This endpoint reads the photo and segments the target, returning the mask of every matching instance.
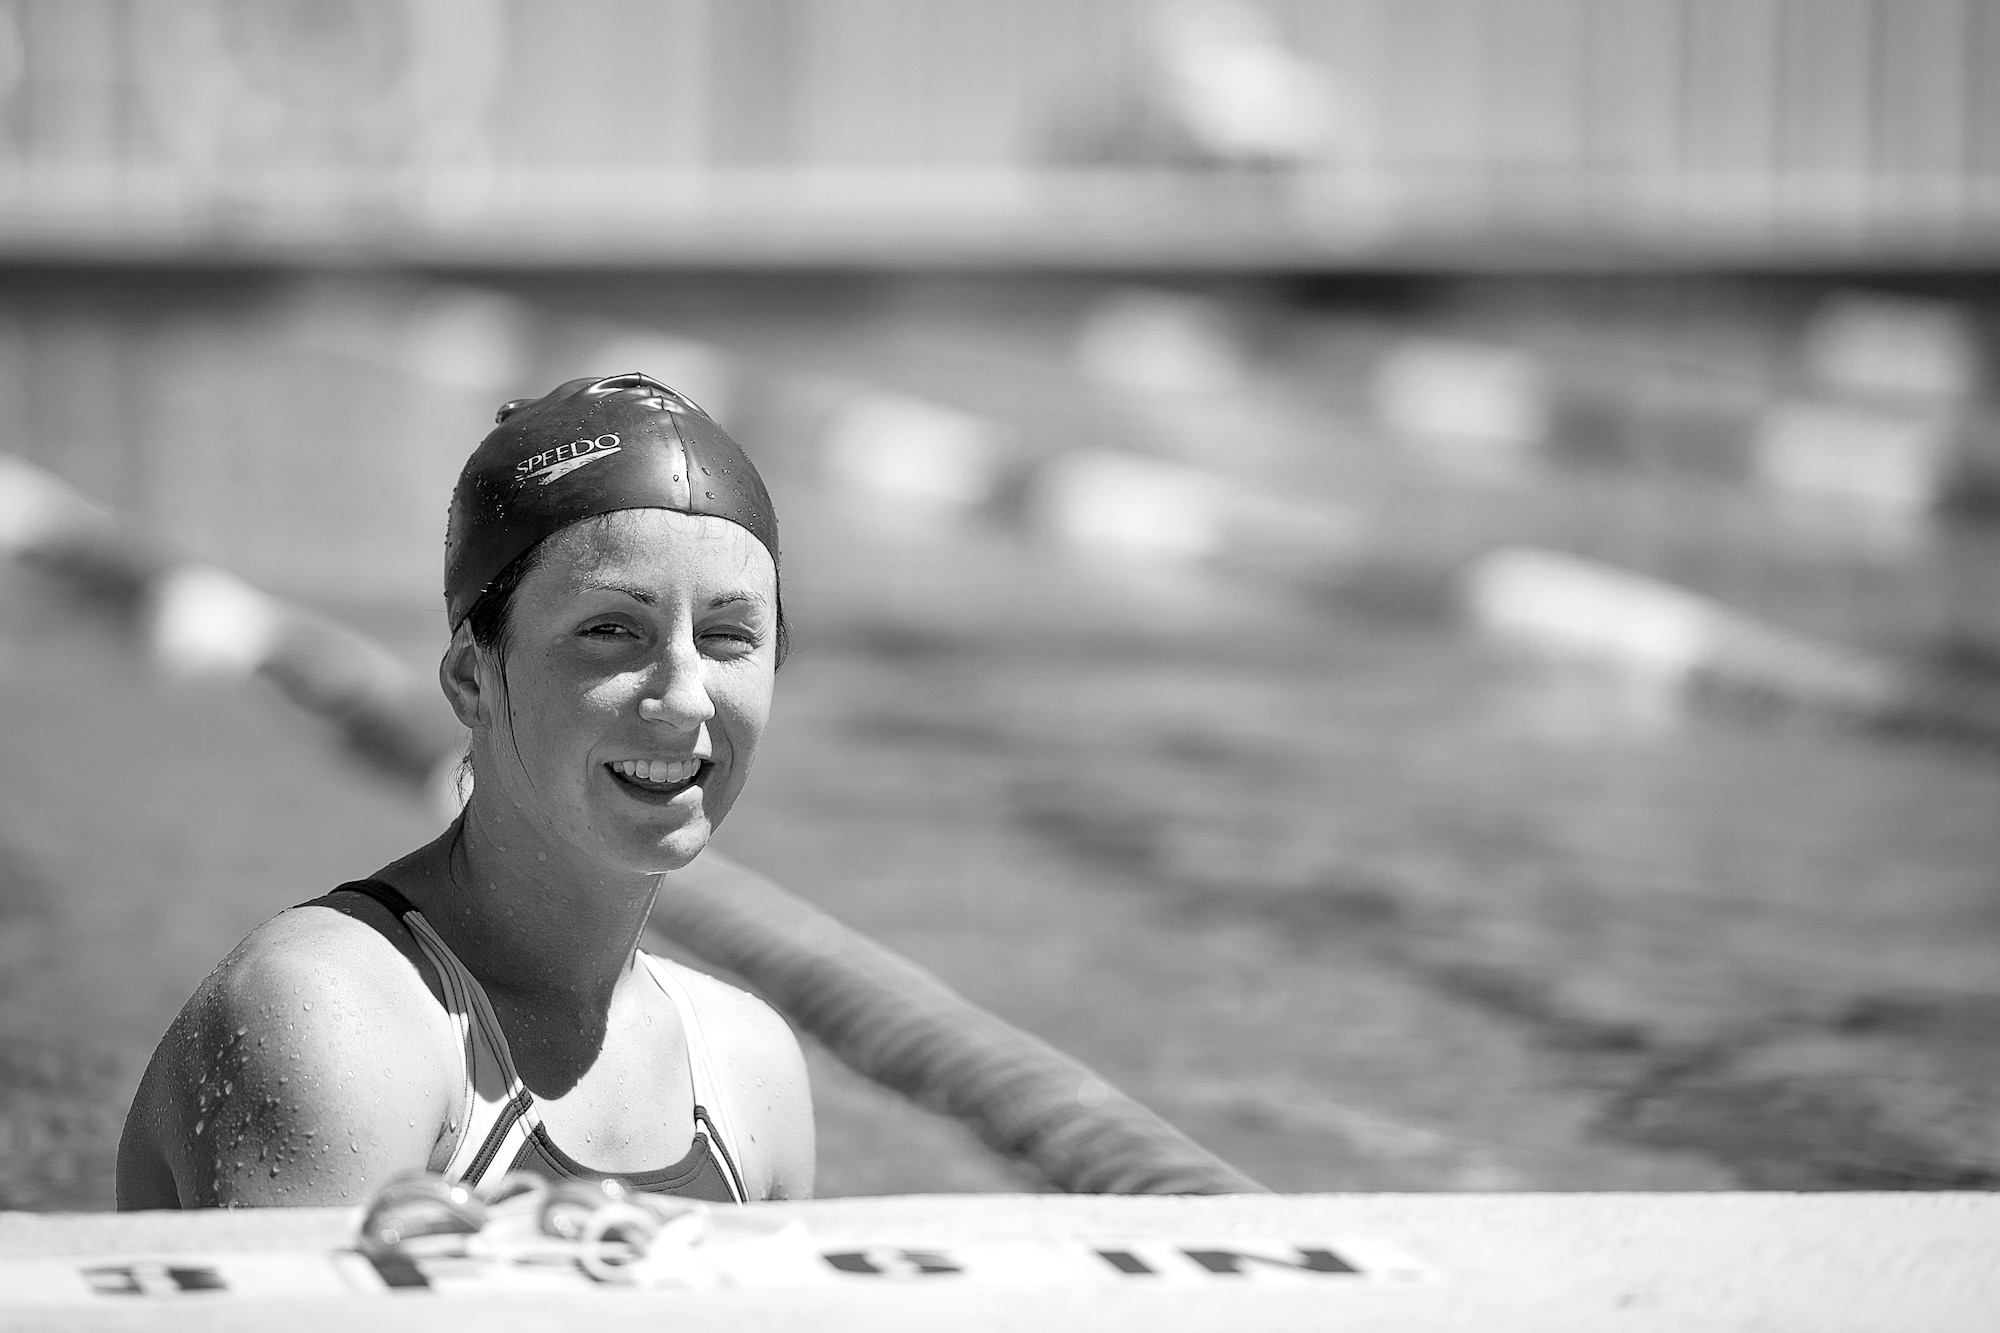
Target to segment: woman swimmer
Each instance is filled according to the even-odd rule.
[[[815,1134],[798,1043],[779,1016],[747,993],[636,949],[661,876],[694,859],[735,801],[755,756],[785,643],[778,593],[776,520],[762,482],[742,451],[693,404],[648,376],[567,382],[543,398],[508,404],[459,477],[447,532],[446,602],[453,634],[439,671],[445,693],[470,734],[473,792],[463,814],[432,844],[260,926],[199,986],[154,1054],[126,1123],[116,1173],[122,1209],[353,1202],[397,1172],[423,1168],[474,1186],[520,1168],[552,1178],[618,1176],[637,1188],[721,1201],[805,1197],[811,1190]]]

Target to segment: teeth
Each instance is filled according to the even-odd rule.
[[[672,785],[693,778],[700,766],[700,760],[673,761],[657,760],[622,760],[611,765],[616,771],[629,778],[658,785]]]

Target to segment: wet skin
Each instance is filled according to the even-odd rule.
[[[514,597],[504,653],[479,647],[461,627],[440,668],[445,693],[471,733],[476,790],[462,819],[436,841],[377,873],[408,895],[489,993],[516,1064],[556,1142],[601,1171],[648,1171],[679,1160],[690,1144],[692,1091],[679,1015],[633,954],[654,894],[701,849],[741,792],[770,709],[775,658],[776,573],[769,553],[744,529],[717,518],[638,509],[585,521],[552,537]],[[122,1208],[353,1201],[390,1174],[430,1163],[463,1118],[462,1058],[433,970],[385,909],[347,893],[283,914],[260,927],[202,984],[157,1050],[128,1119],[118,1170]],[[752,1197],[802,1197],[810,1192],[813,1147],[809,1098],[796,1042],[781,1020],[752,996],[683,969],[734,1116]]]

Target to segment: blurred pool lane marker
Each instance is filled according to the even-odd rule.
[[[228,572],[207,565],[189,564],[169,568],[153,585],[148,623],[150,656],[169,678],[182,683],[204,679],[247,680],[267,662],[280,643],[282,610],[275,600]]]
[[[1670,681],[1683,681],[1712,656],[1718,628],[1718,607],[1697,595],[1631,572],[1557,552],[1511,546],[1479,556],[1467,568],[1461,580],[1465,603],[1474,625],[1506,641],[1558,657],[1593,661]]]
[[[925,399],[856,386],[835,404],[822,436],[821,461],[830,482],[850,494],[885,502],[870,511],[903,534],[938,534],[971,521],[994,501],[1009,471],[1020,466],[1013,432],[1003,423]]]
[[[1549,433],[1551,417],[1549,378],[1540,360],[1526,349],[1503,344],[1411,336],[1388,347],[1375,363],[1370,386],[1377,423],[1430,462],[1474,479],[1505,480],[1520,476],[1537,464]]]
[[[870,508],[871,522],[905,536],[946,537],[969,523],[1019,524],[1024,536],[1088,558],[1111,558],[1170,566],[1202,561],[1240,561],[1263,569],[1296,567],[1312,574],[1359,551],[1361,520],[1353,509],[1292,496],[1216,469],[1114,448],[1082,448],[1038,454],[1013,425],[918,397],[853,385],[820,388],[833,401],[821,438],[821,465],[834,487],[881,503]]]
[[[1051,458],[1037,473],[1030,485],[1028,512],[1031,529],[1063,546],[1088,553],[1119,555],[1170,563],[1208,559],[1220,553],[1226,535],[1216,500],[1217,478],[1199,469],[1122,451],[1085,449]]]
[[[1141,561],[1164,566],[1198,562],[1313,578],[1335,571],[1364,555],[1368,536],[1362,516],[1353,508],[1282,493],[1222,472],[1121,450],[1084,449],[1051,456],[1028,479],[1026,521],[1031,534],[1079,554]]]
[[[1598,664],[1664,686],[1706,685],[1830,714],[1863,724],[1918,729],[1965,739],[2000,741],[2000,695],[1992,687],[1934,679],[1898,661],[1768,624],[1688,590],[1607,565],[1554,551],[1512,546],[1475,559],[1462,573],[1460,589],[1466,613],[1474,627],[1559,662]]]
[[[1087,380],[1108,387],[1150,394],[1215,395],[1240,391],[1249,381],[1248,359],[1236,324],[1218,303],[1197,295],[1161,290],[1134,288],[1115,291],[1090,306],[1079,324],[1074,355],[1076,370]]]
[[[196,563],[166,566],[145,588],[142,616],[149,656],[165,677],[182,687],[210,681],[234,685],[262,675],[304,710],[332,724],[344,742],[362,759],[400,777],[419,780],[448,821],[464,803],[458,782],[462,732],[449,726],[415,673],[388,649],[340,622],[260,590],[222,569]]]
[[[1941,413],[1890,409],[1837,400],[1797,399],[1775,402],[1760,418],[1752,447],[1754,472],[1759,483],[1788,506],[1788,515],[1796,524],[1846,536],[1847,541],[1894,551],[1916,544],[1928,527],[1952,443],[1953,422]]]
[[[1915,545],[1929,528],[1933,508],[1943,493],[1969,408],[1979,387],[1978,349],[1965,311],[1949,302],[1843,290],[1826,297],[1808,319],[1799,351],[1804,391],[1773,402],[1758,421],[1751,444],[1752,473],[1763,488],[1786,505],[1786,517],[1855,543],[1896,551]]]
[[[109,512],[48,473],[9,455],[0,454],[0,557],[29,558],[52,551],[77,525],[109,522]]]
[[[1373,422],[1425,463],[1473,482],[1525,482],[1579,448],[1601,452],[1656,449],[1658,462],[1676,471],[1719,470],[1733,483],[1743,479],[1760,495],[1780,534],[1812,551],[1845,550],[1873,557],[1906,558],[1931,530],[1934,509],[1960,467],[1979,392],[1979,349],[1965,311],[1953,303],[1860,291],[1837,291],[1812,311],[1781,374],[1750,368],[1742,379],[1700,378],[1677,384],[1669,362],[1608,337],[1600,357],[1524,346],[1503,334],[1486,340],[1413,334],[1394,339],[1374,356],[1368,385]],[[1676,438],[1646,443],[1670,423]],[[1717,437],[1704,464],[1702,436]]]
[[[1324,426],[1314,410],[1295,402],[1275,378],[1256,375],[1257,360],[1242,314],[1220,300],[1199,294],[1147,288],[1120,288],[1097,299],[1080,314],[1073,340],[1069,367],[1078,380],[1096,390],[1099,403],[1111,413],[1110,434],[1097,443],[1116,444],[1197,466],[1226,465],[1239,476],[1276,477],[1288,464],[1315,457],[1324,446]]]
[[[1164,106],[1187,137],[1212,161],[1271,167],[1303,167],[1323,158],[1339,141],[1342,121],[1334,77],[1330,69],[1295,49],[1264,6],[1235,0],[1177,0],[1152,9],[1148,44]]]
[[[1896,400],[1925,404],[1945,404],[1963,400],[1977,389],[1979,353],[1967,314],[1950,302],[1859,291],[1838,291],[1828,296],[1814,311],[1806,330],[1802,352],[1807,374],[1816,385],[1829,390],[1879,400]]]
[[[204,680],[240,681],[261,675],[307,712],[328,722],[356,755],[391,774],[436,786],[441,759],[450,748],[450,729],[435,704],[417,687],[415,675],[387,649],[337,621],[256,588],[222,569],[164,556],[111,511],[85,498],[59,479],[18,459],[0,454],[0,554],[77,589],[110,595],[121,615],[136,615],[154,664],[182,685]]]
[[[823,420],[818,433],[821,468],[831,487],[870,500],[870,530],[907,538],[946,540],[979,523],[1110,569],[1164,575],[1202,564],[1318,578],[1361,553],[1364,533],[1359,510],[1292,494],[1259,477],[1273,426],[1258,417],[1239,331],[1221,305],[1202,296],[1145,289],[1119,289],[1087,308],[1079,324],[1073,358],[1076,374],[1134,411],[1156,453],[1109,445],[1058,449],[1027,435],[1028,426],[859,382],[790,375],[782,388],[801,409]]]
[[[1104,392],[1149,453],[1136,448],[1088,447],[1050,456],[1027,478],[1025,517],[1029,534],[1085,556],[1170,565],[1202,561],[1317,578],[1360,555],[1365,535],[1358,509],[1286,491],[1279,479],[1288,456],[1315,451],[1323,444],[1315,428],[1294,418],[1253,373],[1254,359],[1241,318],[1222,302],[1202,294],[1135,287],[1115,289],[1086,307],[1077,325],[1071,363],[1078,378]]]
[[[1461,593],[1468,616],[1477,628],[1530,657],[1531,671],[1504,680],[1495,701],[1508,728],[1522,726],[1541,739],[1587,744],[1614,737],[1655,736],[1673,731],[1685,718],[1685,684],[1710,653],[1714,624],[1709,606],[1693,594],[1620,570],[1551,551],[1515,547],[1491,552],[1474,560],[1463,573]]]

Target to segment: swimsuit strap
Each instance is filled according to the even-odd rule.
[[[704,1121],[740,1201],[749,1197],[741,1175],[741,1155],[725,1109],[721,1084],[691,998],[671,962],[641,950],[639,956],[675,1006],[681,1019],[698,1119]]]
[[[482,984],[442,939],[420,911],[414,909],[401,919],[438,973],[447,995],[447,1008],[463,1037],[465,1080],[459,1128],[445,1162],[462,1167],[461,1180],[475,1186],[505,1147],[509,1156],[541,1124],[533,1097],[519,1077],[502,1025]],[[474,1153],[471,1162],[463,1160],[469,1152]]]
[[[478,1100],[481,1044],[475,1025],[491,1029],[486,1044],[494,1049],[505,1089],[499,1095],[510,1103],[527,1096],[515,1073],[495,1016],[477,982],[430,927],[419,910],[399,890],[378,879],[363,879],[340,884],[331,892],[350,891],[370,898],[393,913],[432,967],[442,993],[443,1006],[457,1038],[462,1057],[463,1079],[458,1102],[460,1109],[453,1132],[447,1134],[434,1149],[426,1169],[443,1172],[462,1149],[473,1125]]]
[[[369,897],[393,913],[401,920],[417,909],[400,891],[385,882],[374,879],[365,879],[342,883],[329,892],[351,891]]]

